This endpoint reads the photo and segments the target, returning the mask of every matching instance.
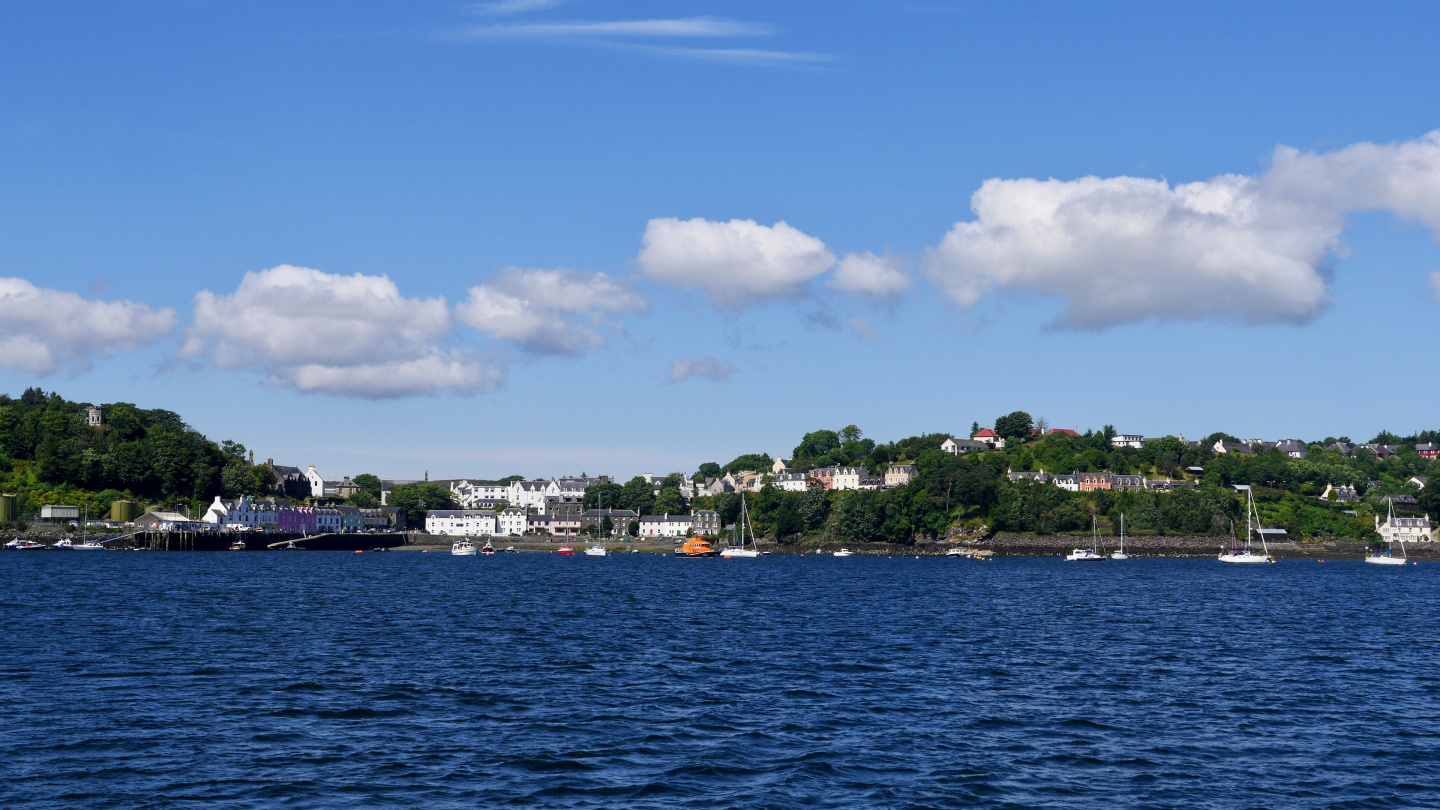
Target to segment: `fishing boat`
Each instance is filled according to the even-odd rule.
[[[675,557],[688,558],[697,558],[718,557],[721,552],[717,550],[703,537],[696,535],[687,540],[675,553]]]
[[[1119,550],[1111,553],[1110,559],[1117,560],[1128,560],[1130,557],[1126,552],[1124,520],[1123,512],[1120,516],[1120,531],[1119,540],[1120,546]]]
[[[1400,541],[1401,552],[1399,557],[1395,557],[1394,550],[1395,538],[1399,536],[1397,532],[1391,531],[1389,547],[1387,551],[1368,553],[1363,562],[1371,564],[1404,566],[1408,561],[1402,538]],[[1387,522],[1391,527],[1395,524],[1394,503],[1392,499],[1389,503]]]
[[[63,539],[51,545],[51,550],[70,550],[73,546],[72,541],[68,539]]]
[[[566,543],[561,546],[556,552],[561,555],[570,556],[574,554],[573,549]]]
[[[480,553],[486,556],[490,556],[495,555],[496,551],[488,539],[484,546],[480,549]]]
[[[1065,557],[1066,561],[1095,561],[1104,560],[1105,558],[1099,551],[1098,526],[1097,518],[1092,515],[1092,545],[1091,549],[1073,549],[1071,553]]]
[[[833,552],[833,556],[838,557],[848,557],[853,556],[853,552],[845,548],[842,548],[837,551]]]
[[[964,549],[957,547],[952,547],[947,551],[946,556],[949,557],[968,557],[969,555],[966,549]]]
[[[735,528],[738,542],[721,549],[720,556],[726,558],[758,558],[760,553],[748,515],[748,509],[743,491],[742,494],[742,509]],[[750,543],[749,547],[745,544],[747,528],[749,533]]]
[[[1265,542],[1263,527],[1258,514],[1258,507],[1254,504],[1253,490],[1247,489],[1247,538],[1243,547],[1238,544],[1232,523],[1232,547],[1218,556],[1219,561],[1226,563],[1249,564],[1258,564],[1275,562],[1268,553],[1268,547]],[[1251,537],[1257,532],[1261,538],[1262,553],[1253,552]]]
[[[235,539],[230,545],[228,550],[233,551],[246,551],[246,546],[244,539]]]
[[[461,540],[455,541],[452,545],[452,555],[457,556],[475,556],[477,553],[477,549],[473,543],[467,538],[462,538]]]

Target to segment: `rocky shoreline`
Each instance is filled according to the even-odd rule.
[[[1075,548],[1089,548],[1089,538],[1080,536],[1048,536],[1021,534],[997,534],[981,540],[958,543],[961,547],[991,550],[998,556],[1062,556]],[[1229,538],[1220,536],[1140,536],[1127,538],[1127,553],[1137,558],[1152,557],[1184,558],[1213,557],[1229,545]],[[1382,548],[1379,544],[1350,541],[1326,541],[1322,542],[1291,542],[1269,543],[1270,554],[1278,559],[1363,559],[1370,550]],[[1416,560],[1440,560],[1440,543],[1415,543],[1406,545],[1407,556]],[[1113,538],[1106,538],[1108,551],[1119,547]]]

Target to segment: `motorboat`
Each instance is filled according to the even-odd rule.
[[[47,550],[48,546],[38,542],[26,540],[24,541],[20,541],[18,546],[14,547],[19,551],[31,550]]]
[[[964,557],[969,556],[965,549],[957,547],[952,547],[947,551],[946,556],[949,557]]]
[[[518,553],[513,545],[505,548],[502,553],[509,554],[514,554]]]
[[[1120,516],[1120,549],[1110,554],[1110,559],[1117,560],[1126,560],[1130,559],[1129,555],[1125,552],[1126,546],[1125,540],[1124,517],[1123,512]]]
[[[1394,556],[1394,540],[1396,533],[1392,531],[1389,547],[1386,551],[1367,553],[1363,562],[1373,564],[1405,566],[1408,561],[1404,547],[1403,538],[1400,542],[1400,556]],[[1394,503],[1392,499],[1389,503],[1389,513],[1386,522],[1393,527],[1394,523]]]
[[[853,552],[845,548],[841,548],[840,550],[833,552],[833,557],[848,557],[853,556]]]
[[[22,542],[19,538],[12,540],[5,544],[5,548],[11,550],[17,550]]]
[[[305,548],[296,544],[294,540],[289,540],[283,550],[305,550]]]
[[[747,506],[744,493],[742,491],[742,509],[736,525],[737,543],[728,546],[721,550],[720,556],[726,558],[759,558],[760,552],[754,535],[753,526],[749,519]],[[746,546],[746,535],[748,529],[750,544]]]
[[[51,550],[70,550],[73,546],[72,541],[68,539],[63,539],[51,545]]]
[[[496,552],[489,540],[488,539],[484,546],[480,549],[480,553],[486,556],[493,556]]]
[[[703,558],[718,557],[721,552],[713,547],[709,541],[700,536],[696,535],[687,540],[682,546],[675,551],[675,556],[682,558]]]
[[[477,548],[467,537],[457,541],[452,544],[452,555],[457,556],[476,556],[477,552]]]
[[[1098,520],[1092,515],[1092,547],[1089,549],[1077,548],[1072,550],[1070,554],[1065,557],[1066,561],[1098,561],[1106,559],[1099,551],[1098,528]]]
[[[1234,528],[1232,523],[1232,545],[1229,550],[1221,553],[1217,559],[1224,563],[1249,564],[1259,564],[1275,562],[1268,553],[1268,547],[1265,543],[1263,525],[1260,521],[1257,507],[1254,502],[1253,489],[1247,489],[1247,541],[1242,547],[1235,537]],[[1250,537],[1257,532],[1260,536],[1262,547],[1262,553],[1254,553]]]
[[[233,551],[246,551],[246,542],[242,539],[235,539],[230,545],[228,550]]]

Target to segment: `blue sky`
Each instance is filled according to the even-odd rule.
[[[933,2],[736,2],[284,3],[143,1],[0,4],[0,281],[0,390],[39,385],[76,399],[172,408],[213,439],[235,439],[282,463],[318,465],[324,473],[432,477],[662,472],[754,451],[787,452],[805,431],[854,423],[881,441],[928,431],[961,432],[1017,408],[1079,430],[1110,423],[1127,432],[1314,438],[1433,427],[1437,388],[1425,360],[1435,341],[1440,247],[1440,62],[1431,40],[1440,16],[1435,4],[976,4]]]

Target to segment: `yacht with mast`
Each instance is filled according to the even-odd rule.
[[[1389,548],[1385,551],[1368,553],[1364,560],[1365,563],[1387,565],[1395,565],[1404,566],[1408,561],[1404,546],[1403,538],[1396,532],[1392,530],[1390,534]],[[1392,527],[1396,525],[1396,521],[1394,513],[1394,501],[1390,500],[1387,520],[1387,524]],[[1394,552],[1395,538],[1400,537],[1400,557],[1395,557]]]
[[[1096,517],[1092,515],[1092,545],[1091,549],[1073,549],[1071,553],[1065,557],[1066,561],[1098,561],[1106,559],[1099,552],[1098,527],[1098,521]]]
[[[1258,514],[1258,508],[1254,502],[1253,489],[1247,488],[1247,536],[1245,544],[1241,547],[1235,537],[1232,523],[1232,545],[1230,550],[1219,555],[1218,560],[1225,563],[1250,564],[1273,563],[1273,559],[1268,553],[1263,527]],[[1253,534],[1259,534],[1262,546],[1262,553],[1254,553],[1251,539]]]
[[[1124,520],[1124,516],[1121,512],[1120,519],[1120,527],[1119,540],[1120,546],[1119,550],[1111,553],[1110,559],[1117,560],[1127,560],[1131,558],[1126,552]]]
[[[742,505],[741,512],[735,527],[738,544],[728,546],[721,550],[720,556],[726,558],[758,558],[760,554],[753,530],[753,525],[750,521],[744,492],[742,492]],[[749,533],[750,545],[747,549],[745,541],[747,528]]]

